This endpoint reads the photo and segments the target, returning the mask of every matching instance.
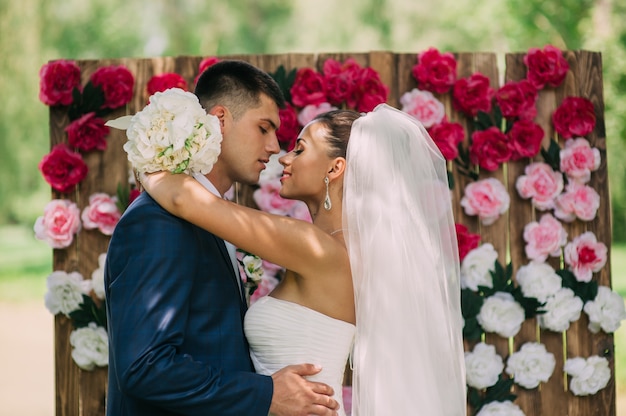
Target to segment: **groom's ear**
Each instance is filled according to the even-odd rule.
[[[224,128],[226,116],[228,112],[228,111],[224,106],[220,105],[216,105],[209,110],[209,114],[211,114],[217,117],[220,123],[222,133],[224,133]]]

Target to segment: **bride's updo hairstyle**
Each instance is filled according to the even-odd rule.
[[[328,156],[332,158],[339,157],[346,158],[346,152],[349,139],[353,122],[361,116],[361,113],[350,110],[334,110],[318,115],[313,120],[322,124],[326,130],[326,139],[329,145],[329,149]]]

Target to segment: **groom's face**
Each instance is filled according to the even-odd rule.
[[[280,148],[276,134],[276,131],[280,125],[279,110],[275,102],[263,93],[260,98],[261,104],[257,107],[248,109],[244,114],[237,119],[233,119],[230,114],[224,124],[222,148],[220,156],[220,163],[224,165],[224,169],[230,180],[253,185],[257,183],[261,172],[269,161],[270,156],[279,152]]]

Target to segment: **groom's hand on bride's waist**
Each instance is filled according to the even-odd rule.
[[[332,397],[334,393],[333,389],[326,384],[307,380],[304,376],[310,376],[316,374],[321,371],[321,367],[310,364],[301,364],[288,366],[278,371],[272,375],[274,386],[274,390],[270,409],[270,413],[280,416],[303,416],[308,415],[331,416],[336,416],[339,403]]]

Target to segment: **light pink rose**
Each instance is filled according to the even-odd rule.
[[[301,126],[305,126],[318,115],[330,111],[338,109],[327,102],[322,103],[317,105],[313,104],[308,105],[303,108],[298,114],[297,118],[298,122]]]
[[[562,192],[564,185],[562,173],[553,171],[551,167],[547,164],[542,162],[536,162],[529,165],[525,168],[525,175],[521,175],[516,182],[516,187],[520,196],[525,199],[531,198],[533,206],[539,210],[548,210],[554,208],[555,204],[555,198]]]
[[[298,219],[303,221],[312,222],[311,216],[307,206],[304,202],[300,201],[295,201],[294,205],[288,214],[288,216]]]
[[[279,192],[281,187],[280,182],[281,181],[274,180],[270,181],[267,181],[261,184],[260,188],[254,191],[253,198],[257,206],[263,211],[280,215],[287,215],[297,201],[285,199],[279,196]]]
[[[558,218],[564,221],[569,222],[573,221],[577,218],[584,221],[592,221],[596,216],[597,211],[600,205],[600,196],[594,189],[586,185],[579,184],[575,182],[571,182],[566,186],[566,191],[558,196],[555,200],[555,208],[554,215]]]
[[[444,119],[445,113],[445,108],[442,102],[437,99],[430,91],[424,91],[414,88],[414,89],[403,94],[400,99],[403,111],[411,115],[421,122],[425,128],[429,128],[436,124],[440,123]]]
[[[121,217],[121,213],[117,206],[117,198],[104,193],[94,193],[89,198],[89,204],[83,211],[81,217],[85,229],[98,229],[105,235],[112,235],[115,227]]]
[[[587,183],[590,179],[591,172],[597,170],[600,165],[600,151],[596,148],[591,148],[589,142],[584,138],[581,137],[565,141],[565,148],[560,151],[560,170],[567,175],[570,180],[577,182],[581,184]]]
[[[44,209],[44,215],[37,218],[34,226],[34,230],[36,238],[47,242],[53,248],[58,249],[68,247],[73,241],[74,235],[81,229],[80,216],[80,211],[75,203],[68,200],[55,199],[50,201]]]
[[[524,227],[523,237],[526,243],[525,249],[526,255],[529,259],[544,262],[548,256],[559,257],[561,253],[561,249],[567,242],[567,233],[560,222],[550,214],[544,214],[541,218],[539,222],[531,222]]]
[[[495,222],[499,216],[508,210],[510,202],[510,198],[505,188],[501,182],[494,178],[487,178],[471,183],[466,186],[464,195],[461,202],[466,214],[471,216],[478,215],[483,225],[489,225]]]
[[[592,232],[588,231],[578,236],[571,242],[566,245],[564,252],[564,260],[578,281],[583,282],[589,282],[592,278],[592,273],[600,271],[606,263],[607,259],[607,248],[605,244],[597,241],[596,237]]]

